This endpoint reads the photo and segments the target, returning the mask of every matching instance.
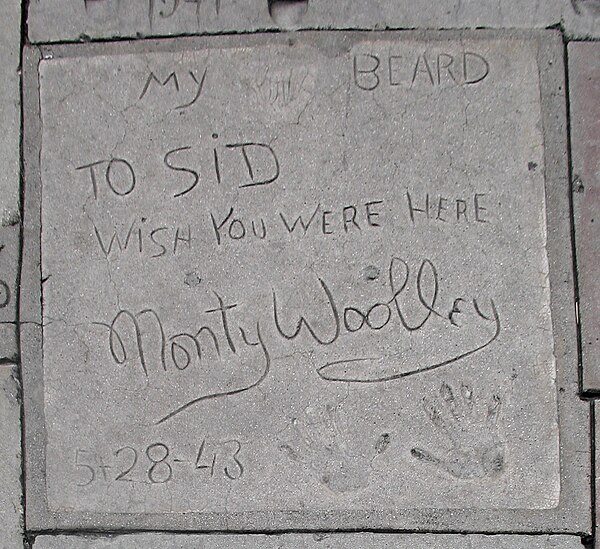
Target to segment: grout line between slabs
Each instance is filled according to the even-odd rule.
[[[24,549],[31,549],[33,543],[28,537],[26,519],[26,470],[25,417],[22,372],[21,334],[20,325],[21,275],[23,262],[24,210],[25,183],[24,176],[24,94],[23,69],[23,59],[24,47],[27,43],[28,35],[28,15],[30,0],[22,0],[21,5],[20,36],[19,67],[20,122],[19,149],[19,157],[20,213],[20,223],[19,252],[17,276],[16,301],[16,338],[18,358],[18,364],[16,372],[19,389],[21,431],[21,513],[23,544]]]

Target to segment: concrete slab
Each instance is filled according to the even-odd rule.
[[[315,33],[244,36],[28,50],[27,81],[33,96],[40,82],[40,115],[32,108],[26,124],[27,214],[32,223],[24,259],[24,295],[43,295],[43,311],[34,300],[22,301],[21,318],[43,318],[22,328],[27,418],[28,515],[30,528],[262,530],[371,528],[575,533],[590,532],[589,406],[578,399],[566,160],[561,34],[550,31],[531,35],[508,33]]]
[[[15,369],[8,366],[0,366],[0,435],[2,442],[0,446],[0,477],[2,481],[0,487],[0,530],[2,534],[1,543],[2,549],[23,549],[22,522],[22,508],[21,501],[22,495],[21,472],[21,439],[20,406],[18,398],[18,386]]]
[[[600,407],[597,401],[594,401],[594,421],[593,425],[595,445],[594,449],[595,451],[595,459],[594,470],[595,482],[594,486],[596,494],[596,502],[599,495],[600,489],[600,439]],[[598,532],[598,528],[600,524],[600,510],[597,505],[595,508],[595,532]],[[596,533],[595,536],[595,542],[594,547],[597,549],[600,547],[600,539]]]
[[[307,9],[301,11],[301,17],[277,17],[278,9],[269,9],[269,0],[247,0],[243,2],[232,0],[33,0],[29,5],[29,37],[32,42],[44,42],[116,37],[151,36],[235,32],[253,32],[269,29],[287,28],[286,22],[290,20],[295,28],[316,29],[455,28],[544,28],[561,23],[564,18],[578,25],[586,24],[588,4],[594,4],[596,0],[523,0],[440,0],[436,2],[398,2],[394,0],[309,0]]]
[[[570,38],[600,37],[600,0],[481,0],[440,0],[436,2],[414,2],[400,3],[393,0],[352,1],[348,0],[298,0],[295,6],[284,6],[285,1],[251,0],[240,2],[233,0],[77,0],[33,0],[29,5],[29,37],[33,43],[84,40],[99,38],[149,36],[172,36],[188,34],[247,32],[296,28],[311,29],[337,29],[482,28],[545,28],[559,24]],[[289,7],[290,16],[285,13]]]
[[[561,20],[569,37],[576,39],[589,38],[596,38],[600,37],[600,0],[569,0],[569,2],[565,2],[563,6]]]
[[[17,304],[19,260],[20,250],[20,223],[9,226],[0,227],[0,360],[16,362],[18,358],[17,331],[16,321],[17,317]]]
[[[0,325],[0,359],[5,363],[12,363],[18,361],[18,335],[17,337],[18,330],[15,322],[2,322]]]
[[[596,226],[600,221],[600,45],[592,43],[570,43],[568,48],[569,62],[569,70],[573,175],[573,197],[578,270],[579,296],[579,311],[581,327],[583,374],[583,390],[588,391],[600,391],[600,297],[600,281],[598,275],[598,265],[600,265],[600,235]]]
[[[3,31],[0,36],[0,65],[3,74],[0,80],[0,120],[2,120],[2,131],[0,135],[0,235],[3,228],[12,226],[20,222],[20,125],[19,76],[20,56],[21,2],[12,0],[5,3],[2,16],[3,24]],[[3,257],[0,262],[7,260]]]
[[[0,135],[0,361],[15,361],[18,356],[16,332],[17,291],[16,284],[19,267],[20,205],[20,99],[19,80],[20,52],[21,2],[11,1],[6,4],[3,13],[3,31],[0,37],[0,66],[2,70],[0,81],[0,119],[2,123],[2,131]]]
[[[504,535],[491,536],[475,535],[418,535],[368,534],[317,534],[295,535],[228,535],[218,536],[145,534],[137,535],[118,536],[110,538],[95,537],[41,536],[36,539],[33,549],[208,549],[347,549],[351,547],[355,549],[470,549],[474,547],[481,549],[582,549],[581,539],[575,536],[526,536]]]

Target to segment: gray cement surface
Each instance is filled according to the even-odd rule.
[[[21,437],[20,406],[18,398],[18,387],[15,368],[8,366],[0,366],[0,501],[0,548],[5,549],[23,549],[22,520],[22,511],[21,500],[22,496],[21,473]]]
[[[600,236],[597,226],[600,221],[600,45],[593,43],[570,43],[568,51],[569,57],[570,108],[571,113],[573,178],[573,197],[577,254],[579,295],[580,299],[579,310],[580,315],[583,371],[583,388],[587,391],[600,391],[600,298],[600,278],[597,273],[600,262]]]
[[[404,535],[382,534],[320,534],[268,536],[264,535],[228,535],[216,536],[143,534],[139,535],[118,536],[111,538],[94,537],[42,536],[35,541],[33,549],[278,549],[358,549],[470,549],[475,547],[479,549],[582,549],[580,538],[573,536],[525,536],[503,535],[492,536],[472,535]]]
[[[600,2],[597,0],[569,0],[569,2],[564,2],[561,12],[561,25],[565,28],[567,35],[573,38],[600,38]]]
[[[600,407],[598,406],[596,401],[594,404],[594,411],[595,421],[593,426],[594,430],[595,450],[595,465],[594,472],[595,486],[594,484],[596,500],[597,502],[600,495],[600,469],[597,464],[600,463]],[[595,531],[597,532],[600,525],[600,514],[597,505],[594,511]],[[600,541],[597,535],[595,537],[595,543],[594,547],[597,549],[600,547]]]
[[[23,354],[27,423],[28,515],[30,528],[127,528],[233,530],[398,528],[440,531],[590,532],[589,405],[578,400],[576,343],[569,233],[562,42],[558,32],[535,33],[305,33],[28,49],[26,71],[26,236],[21,303]]]
[[[18,357],[17,328],[16,322],[17,318],[19,255],[20,251],[20,223],[0,227],[0,360],[17,362]],[[20,139],[17,134],[16,139]]]
[[[1,240],[3,227],[11,227],[20,222],[20,176],[19,164],[20,152],[20,126],[19,75],[21,38],[20,34],[21,24],[21,16],[20,1],[10,0],[3,5],[2,18],[2,31],[0,35],[0,65],[1,69],[0,88],[0,119],[2,123],[2,131],[0,135],[0,238]],[[5,256],[1,262],[7,261]]]
[[[545,28],[562,24],[570,37],[600,36],[600,0],[483,0],[479,1],[441,0],[434,2],[398,2],[394,0],[345,0],[333,2],[329,0],[310,0],[301,17],[277,17],[277,8],[269,10],[269,0],[248,0],[241,2],[234,0],[126,0],[32,0],[29,5],[29,36],[32,42],[72,41],[93,38],[101,38],[239,32],[286,29],[290,20],[294,28],[319,29],[454,28]]]
[[[0,119],[2,123],[2,130],[0,134],[0,361],[14,361],[18,358],[16,317],[17,307],[17,276],[19,267],[20,209],[20,114],[19,85],[21,9],[18,1],[9,1],[4,8],[2,18],[2,31],[0,35],[0,65],[1,69],[0,88]]]

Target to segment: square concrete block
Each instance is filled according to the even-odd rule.
[[[14,368],[7,366],[0,366],[0,520],[0,546],[4,549],[23,549],[22,524],[22,510],[21,501],[22,495],[21,472],[21,441],[20,404],[18,398],[19,389]]]
[[[600,45],[592,43],[570,43],[568,48],[570,93],[572,155],[573,169],[573,196],[577,257],[583,374],[583,390],[595,392],[600,391],[600,235],[597,227],[600,222]]]
[[[28,118],[25,124],[28,232],[26,236],[22,293],[43,298],[22,300],[21,318],[42,319],[22,327],[27,433],[28,522],[30,529],[175,529],[179,530],[402,529],[576,533],[590,532],[589,405],[579,400],[568,199],[561,36],[551,31],[530,35],[510,33],[327,33],[277,34],[27,49]]]
[[[28,27],[30,40],[34,43],[98,38],[175,35],[232,32],[254,32],[267,29],[301,28],[305,29],[460,28],[488,27],[495,28],[544,28],[558,24],[565,18],[580,26],[586,22],[586,16],[578,15],[578,11],[588,12],[588,4],[595,4],[597,0],[560,0],[482,0],[476,2],[465,2],[450,0],[399,2],[395,0],[307,0],[285,9],[285,1],[249,0],[242,2],[230,0],[35,0],[29,3]]]
[[[470,549],[475,547],[479,549],[583,549],[580,538],[573,536],[526,536],[504,535],[494,536],[472,535],[436,535],[348,534],[262,535],[232,535],[216,536],[153,534],[145,534],[98,538],[55,536],[42,536],[36,539],[33,549],[275,549]]]

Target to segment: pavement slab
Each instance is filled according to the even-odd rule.
[[[2,131],[0,135],[0,361],[14,361],[18,358],[16,319],[17,309],[17,281],[20,249],[19,245],[21,216],[20,209],[20,49],[21,42],[20,37],[21,17],[20,2],[12,1],[7,3],[3,12],[3,31],[0,36],[0,65],[2,69],[2,77],[0,81],[0,120],[2,120]]]
[[[2,120],[2,131],[0,135],[0,240],[3,228],[18,225],[20,221],[20,121],[19,78],[21,37],[20,33],[21,25],[21,2],[10,0],[4,7],[2,16],[3,26],[3,31],[0,35],[0,66],[2,70],[0,82],[0,120]]]
[[[0,360],[16,362],[18,358],[17,327],[18,279],[20,247],[20,223],[9,226],[0,227]]]
[[[598,405],[596,400],[593,405],[594,407],[594,422],[593,427],[594,431],[595,453],[595,465],[594,476],[595,482],[594,486],[595,490],[596,502],[598,498],[600,490],[600,469],[598,465],[600,462],[600,408]],[[600,512],[597,506],[594,510],[595,532],[597,532],[600,524]],[[597,535],[595,537],[595,543],[594,547],[596,548],[600,547],[600,542]]]
[[[600,219],[600,45],[592,43],[574,43],[568,46],[573,177],[573,198],[577,257],[583,374],[583,390],[590,392],[600,392],[600,298],[600,280],[598,276],[598,265],[600,265],[600,234],[597,227]]]
[[[298,0],[290,2],[285,0],[209,0],[32,0],[29,4],[29,38],[33,43],[147,36],[172,36],[194,34],[248,32],[297,29],[403,29],[524,28],[541,29],[561,25],[570,38],[600,37],[600,0],[440,0],[434,3],[422,1],[402,3],[392,0]]]
[[[21,501],[22,495],[21,472],[21,426],[20,417],[21,409],[18,396],[19,391],[16,373],[16,367],[0,366],[0,435],[2,442],[0,446],[0,479],[2,479],[0,490],[0,529],[1,535],[0,546],[4,549],[22,549],[23,545],[22,522],[22,506]]]
[[[104,538],[100,536],[92,537],[41,536],[36,539],[32,549],[233,549],[420,549],[470,549],[474,547],[478,549],[582,549],[581,539],[575,536],[526,536],[504,535],[491,536],[477,535],[424,535],[362,534],[248,535],[223,535],[219,536],[197,535],[144,534]]]
[[[566,157],[562,40],[559,32],[483,33],[328,33],[274,34],[28,48],[26,58],[26,226],[21,305],[27,453],[28,524],[31,529],[175,529],[179,530],[406,529],[578,533],[591,532],[589,404],[579,401]]]
[[[0,523],[0,549],[573,549],[600,545],[600,439],[600,285],[600,41],[600,0],[54,0],[29,0],[5,5],[0,40],[0,121]]]
[[[564,3],[561,10],[561,23],[565,30],[568,37],[575,39],[596,38],[600,38],[600,2],[597,0],[570,0]]]

